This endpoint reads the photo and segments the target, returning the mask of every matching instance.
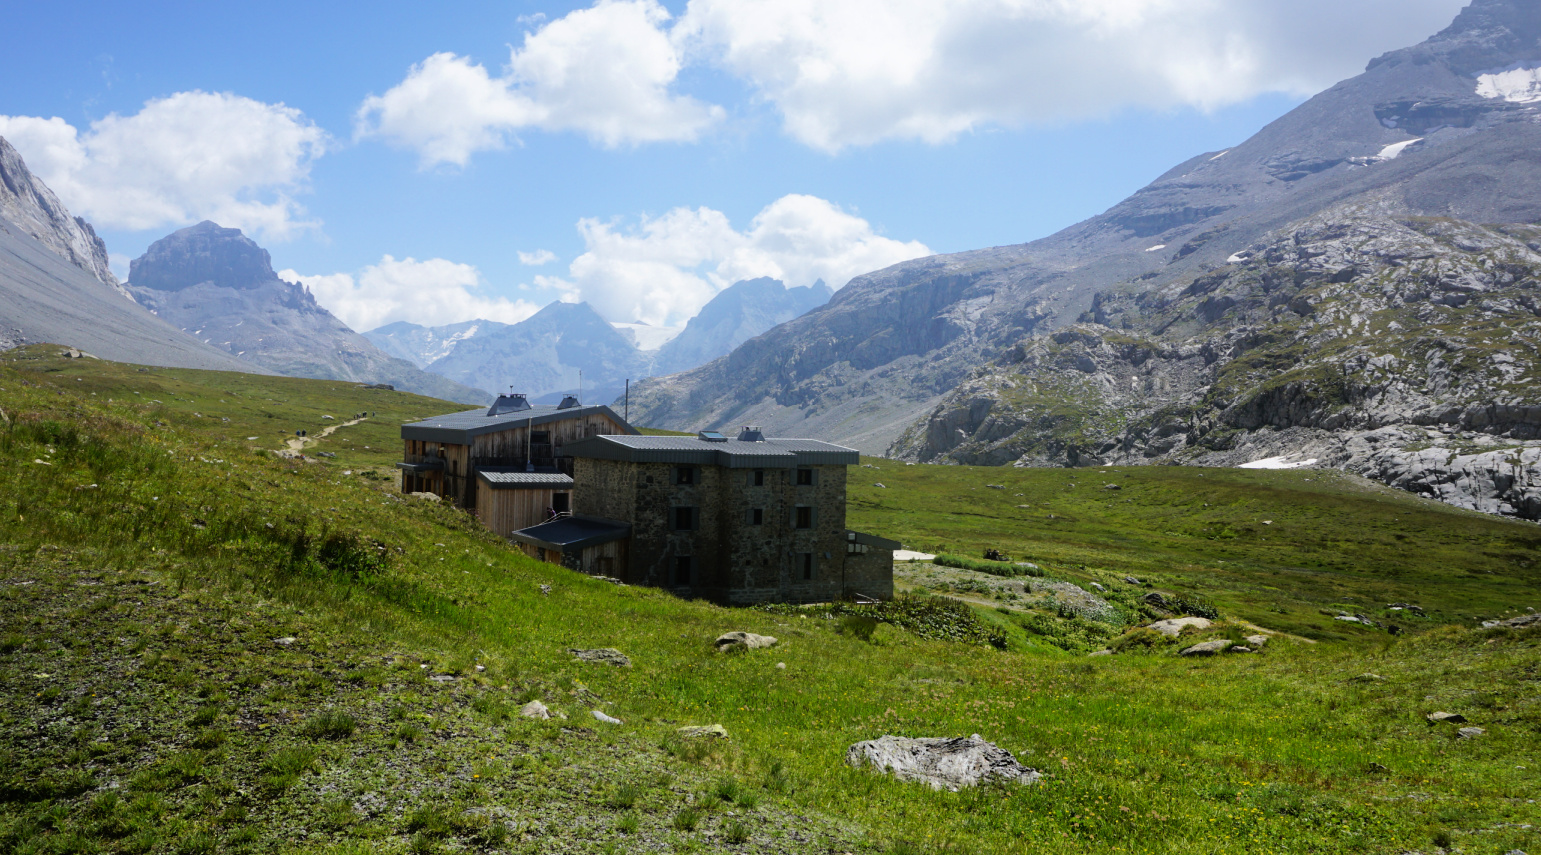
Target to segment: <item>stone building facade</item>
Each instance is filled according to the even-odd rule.
[[[559,536],[579,536],[557,527],[536,526],[513,534],[530,552],[591,573],[586,551],[596,550],[599,527],[613,525],[613,540],[626,540],[623,562],[607,565],[621,582],[665,588],[685,596],[738,605],[769,601],[818,602],[853,597],[887,598],[892,596],[892,552],[899,544],[845,528],[846,467],[859,462],[857,451],[813,440],[766,439],[748,429],[735,440],[706,432],[696,437],[597,436],[566,447],[574,462],[574,514],[586,522],[582,549],[564,549]]]

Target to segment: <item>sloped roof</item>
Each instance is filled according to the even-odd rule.
[[[629,524],[589,517],[573,516],[555,520],[512,532],[509,536],[515,541],[569,553],[591,546],[618,540],[629,536],[631,528]]]
[[[574,482],[572,477],[558,472],[530,472],[522,469],[491,467],[478,468],[478,478],[485,481],[495,489],[528,489],[543,488],[572,489]]]
[[[859,465],[859,454],[856,450],[812,439],[767,439],[763,441],[717,440],[678,436],[607,435],[590,437],[566,444],[564,451],[567,456],[621,461],[725,466],[729,468],[791,468],[801,465],[830,464]]]
[[[468,445],[473,437],[528,425],[532,427],[559,421],[584,418],[593,415],[603,415],[621,425],[630,435],[638,432],[606,405],[594,405],[562,409],[554,405],[541,405],[518,411],[489,417],[485,408],[441,415],[420,421],[401,425],[401,439]]]

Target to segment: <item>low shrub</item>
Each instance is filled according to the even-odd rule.
[[[975,559],[963,556],[940,554],[933,559],[933,563],[937,565],[971,570],[997,576],[1011,578],[1026,576],[1040,578],[1044,576],[1044,572],[1041,568],[1031,564]]]

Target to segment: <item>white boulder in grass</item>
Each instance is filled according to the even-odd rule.
[[[991,780],[1004,783],[1035,784],[1041,777],[1037,771],[1021,765],[1010,752],[982,739],[978,733],[966,738],[914,738],[886,735],[880,738],[856,743],[848,749],[846,762],[856,768],[870,767],[901,780],[923,782],[937,790],[945,789],[956,792],[962,787],[973,786]]]
[[[1183,617],[1159,621],[1149,624],[1147,628],[1171,637],[1177,637],[1184,628],[1191,627],[1201,630],[1207,629],[1213,624],[1210,620],[1198,617]]]
[[[752,649],[768,648],[777,644],[778,639],[774,637],[754,634],[742,631],[732,631],[719,636],[714,643],[716,648],[720,652],[741,648]]]

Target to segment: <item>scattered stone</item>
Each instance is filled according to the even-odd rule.
[[[876,482],[873,486],[877,488],[882,488],[886,489],[886,485],[880,482]]]
[[[1170,595],[1157,591],[1152,591],[1141,598],[1141,602],[1159,608],[1167,608],[1171,605],[1167,599]]]
[[[778,641],[775,637],[766,636],[740,631],[732,631],[719,636],[714,643],[717,650],[722,653],[735,648],[754,649],[768,648],[776,645]]]
[[[321,451],[316,453],[316,457],[335,458],[337,455],[334,453],[325,451]]]
[[[479,673],[486,671],[486,666],[482,665],[476,665],[475,670]]]
[[[1106,589],[1100,584],[1096,582],[1090,582],[1090,586],[1100,593],[1105,593]]]
[[[1128,584],[1138,586],[1142,584],[1139,580],[1131,576],[1126,575],[1123,581]]]
[[[1384,682],[1386,678],[1375,673],[1367,672],[1349,679],[1349,682],[1367,683],[1374,682]]]
[[[527,718],[546,720],[552,717],[551,711],[539,700],[533,700],[520,708],[520,715]]]
[[[598,649],[569,649],[569,652],[581,661],[614,665],[620,667],[628,667],[632,664],[627,656],[614,648],[602,648]]]
[[[1104,485],[1103,489],[1105,490],[1116,491],[1121,490],[1121,486],[1117,484],[1109,483]]]
[[[539,587],[541,594],[544,595],[549,596],[551,592],[551,585],[547,584],[541,584]]]
[[[1241,645],[1236,645],[1229,647],[1227,652],[1232,653],[1251,653],[1253,652],[1252,648]]]
[[[1461,714],[1442,711],[1437,711],[1427,715],[1426,720],[1434,724],[1450,723],[1451,724],[1459,724],[1466,723],[1467,719]]]
[[[728,733],[722,725],[717,724],[702,726],[687,726],[678,728],[677,732],[684,738],[706,737],[728,739]]]
[[[622,720],[611,716],[597,709],[591,711],[591,715],[598,721],[609,724],[623,724]]]
[[[274,643],[280,646],[288,646],[294,644],[298,640],[294,637],[287,636],[273,639]]]
[[[937,790],[945,789],[956,792],[962,787],[976,785],[987,780],[1024,784],[1035,784],[1041,776],[1037,771],[1023,766],[1008,751],[981,739],[978,733],[966,738],[914,738],[886,735],[878,739],[855,743],[848,749],[846,763],[857,768],[871,766],[884,773],[891,773],[899,780],[924,782]]]
[[[1246,644],[1255,650],[1263,647],[1269,642],[1269,636],[1260,634],[1246,636],[1244,640]]]
[[[1109,656],[1114,655],[1114,651],[1110,649],[1103,649],[1088,654],[1088,656],[1094,657]]]
[[[780,670],[785,670],[787,667],[785,662],[778,662],[775,667]]]
[[[1458,738],[1469,739],[1484,735],[1486,732],[1484,728],[1472,726],[1460,728],[1457,732]]]
[[[1541,613],[1532,613],[1513,618],[1496,622],[1498,626],[1512,628],[1523,628],[1533,626],[1541,626]]]
[[[1191,627],[1201,630],[1209,628],[1212,624],[1210,620],[1203,618],[1190,616],[1164,620],[1150,624],[1147,628],[1171,637],[1177,637],[1184,628]]]
[[[1180,656],[1211,656],[1224,652],[1231,646],[1229,640],[1219,639],[1199,643],[1180,651]]]
[[[441,502],[441,497],[436,494],[429,492],[414,492],[409,494],[411,497],[423,499],[428,501],[437,502]]]
[[[324,420],[334,420],[334,417],[330,415],[323,415],[320,417]]]
[[[430,675],[428,679],[434,682],[443,684],[453,682],[457,680],[456,676],[448,675]]]
[[[1000,484],[986,484],[987,488],[994,489],[1004,490],[1006,485]]]

